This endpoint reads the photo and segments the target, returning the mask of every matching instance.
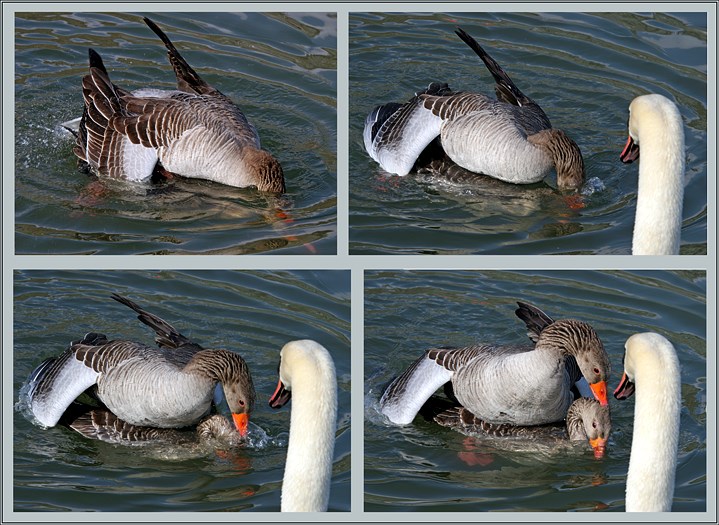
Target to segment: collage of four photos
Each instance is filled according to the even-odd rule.
[[[81,12],[64,5],[3,4],[4,94],[4,188],[4,326],[4,409],[3,488],[3,522],[94,520],[93,511],[123,520],[174,513],[205,521],[237,519],[225,512],[249,511],[271,522],[281,512],[311,512],[317,521],[482,521],[481,512],[498,511],[522,520],[533,513],[598,512],[673,512],[661,521],[716,521],[716,177],[716,93],[716,3],[646,6],[647,11],[617,11],[617,5],[538,4],[531,10],[485,8],[475,1],[459,12],[442,12],[443,5],[317,4],[300,5],[166,4],[126,12],[106,3]]]

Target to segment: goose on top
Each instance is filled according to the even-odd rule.
[[[183,58],[163,31],[147,17],[145,22],[165,44],[170,62],[176,75],[178,90],[169,91],[147,88],[130,92],[113,84],[99,54],[89,49],[90,72],[82,80],[84,107],[73,151],[83,165],[100,176],[135,181],[149,180],[154,174],[169,177],[173,175],[209,180],[236,187],[256,186],[262,192],[285,193],[285,181],[281,165],[270,153],[262,149],[257,131],[240,109],[226,96],[203,80]]]
[[[528,345],[485,343],[460,348],[444,347],[428,349],[388,385],[380,400],[380,411],[393,423],[403,425],[411,423],[420,409],[435,391],[449,383],[456,401],[476,418],[492,424],[508,424],[516,426],[539,425],[564,420],[575,395],[575,388],[583,388],[603,405],[607,405],[606,382],[610,373],[609,359],[600,338],[590,324],[573,319],[561,319],[556,321],[533,305],[518,301],[517,316],[524,321],[533,344]]]
[[[385,171],[400,175],[408,174],[425,148],[438,137],[447,156],[458,165],[472,172],[487,175],[506,182],[518,184],[536,183],[542,180],[555,168],[557,175],[557,184],[560,189],[575,190],[584,183],[584,162],[579,147],[564,131],[554,128],[541,107],[518,88],[495,60],[465,31],[459,28],[455,32],[482,60],[494,79],[497,99],[478,93],[452,91],[447,84],[434,83],[404,104],[391,103],[378,106],[365,119],[364,142],[367,152]]]
[[[112,298],[135,311],[139,320],[155,331],[158,348],[127,340],[109,340],[104,334],[88,333],[79,341],[74,341],[60,356],[44,360],[29,376],[27,393],[29,407],[37,421],[47,427],[56,425],[73,401],[88,388],[118,418],[131,425],[164,428],[177,428],[194,425],[210,412],[216,385],[221,385],[236,428],[243,436],[247,433],[249,417],[254,407],[256,395],[249,369],[245,361],[236,353],[219,349],[206,349],[178,332],[173,326],[124,297],[113,293]]]

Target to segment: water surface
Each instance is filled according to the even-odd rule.
[[[330,14],[234,13],[18,13],[15,19],[15,112],[16,253],[31,254],[255,254],[336,254],[336,17]],[[262,145],[282,163],[288,191],[280,199],[251,189],[238,189],[207,181],[177,178],[169,185],[157,187],[100,181],[77,171],[72,148],[74,138],[59,125],[82,114],[81,79],[88,70],[88,46],[100,53],[115,85],[132,90],[148,86],[175,90],[175,77],[162,42],[141,20],[146,14],[163,29],[190,65],[209,83],[234,100],[258,130]]]
[[[681,253],[706,254],[707,164],[707,46],[705,14],[557,13],[370,14],[354,13],[350,17],[350,253],[363,254],[630,254],[637,190],[637,164],[623,165],[618,158],[627,138],[627,109],[632,99],[641,94],[660,93],[677,102],[685,124],[686,174]],[[520,89],[542,106],[554,126],[567,132],[582,149],[588,179],[593,179],[582,199],[566,199],[557,192],[554,174],[543,183],[520,187],[481,179],[471,184],[450,184],[436,177],[392,176],[383,172],[364,150],[362,134],[365,117],[377,104],[406,101],[433,81],[448,82],[452,89],[493,94],[494,81],[482,62],[453,32],[460,25],[498,61]]]
[[[157,271],[19,271],[15,273],[13,383],[14,401],[31,371],[45,358],[58,356],[70,342],[90,331],[105,333],[109,339],[124,338],[153,345],[154,332],[137,320],[134,312],[109,298],[111,293],[123,294],[172,324],[180,332],[203,346],[239,352],[248,363],[257,393],[257,403],[250,422],[250,441],[241,447],[220,448],[164,447],[135,448],[93,441],[61,426],[43,429],[31,423],[21,409],[14,412],[13,454],[14,460],[13,510],[18,511],[279,511],[281,484],[284,468],[292,402],[279,410],[272,410],[267,403],[276,386],[280,348],[291,339],[315,339],[329,350],[335,362],[338,381],[338,420],[329,511],[350,511],[350,305],[349,271],[205,271],[183,272]]]
[[[707,440],[706,435],[706,276],[704,272],[474,271],[369,271],[365,273],[365,443],[365,511],[624,511],[625,484],[632,437],[634,398],[619,402],[610,395],[613,430],[605,457],[597,461],[588,445],[558,450],[530,446],[519,450],[505,447],[505,443],[468,437],[418,416],[406,427],[394,425],[378,412],[378,400],[387,384],[428,348],[440,346],[464,346],[479,342],[527,344],[525,324],[515,317],[516,299],[533,303],[554,318],[577,318],[593,325],[609,354],[612,372],[607,386],[613,391],[621,377],[625,341],[632,333],[652,331],[662,334],[674,344],[681,364],[682,404],[679,454],[673,511],[706,511]]]

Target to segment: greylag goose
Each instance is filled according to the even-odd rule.
[[[594,397],[607,406],[606,384],[610,370],[609,360],[601,341],[592,327],[587,323],[571,319],[554,321],[539,309],[526,303],[518,302],[519,307],[515,313],[525,322],[534,345],[514,345],[480,344],[462,348],[434,348],[426,351],[387,387],[380,400],[381,412],[393,423],[405,425],[410,423],[427,400],[437,389],[449,383],[457,401],[478,418],[493,424],[539,425],[563,420],[574,398],[573,386],[582,376],[588,382]]]
[[[529,426],[518,426],[507,424],[494,424],[481,420],[464,407],[454,407],[444,411],[434,417],[435,422],[443,426],[448,427],[470,436],[508,438],[521,440],[548,441],[579,441],[586,440],[594,450],[595,457],[599,458],[603,457],[611,428],[611,419],[608,405],[602,405],[596,399],[584,398],[578,398],[571,405],[566,416],[566,421],[564,425],[553,424]]]
[[[629,106],[628,137],[626,144],[620,155],[620,160],[625,163],[631,163],[639,157],[640,146],[642,151],[639,172],[636,211],[632,247],[632,253],[638,255],[664,255],[679,254],[682,220],[685,160],[683,122],[677,106],[667,98],[657,93],[636,97]]]
[[[205,349],[178,332],[162,319],[144,310],[129,299],[113,293],[112,298],[137,312],[139,320],[155,331],[159,349],[128,340],[108,340],[104,334],[89,333],[81,340],[73,343],[59,357],[47,359],[34,370],[29,379],[27,392],[30,410],[39,423],[48,427],[56,425],[70,404],[88,388],[118,418],[132,425],[165,428],[175,428],[193,425],[209,413],[216,385],[221,385],[236,428],[242,435],[246,434],[250,414],[254,408],[255,393],[248,366],[240,356],[227,350]]]
[[[337,409],[337,385],[334,363],[329,353],[322,345],[310,340],[301,340],[288,343],[281,349],[278,385],[269,402],[271,408],[280,408],[292,398],[293,404],[291,415],[289,440],[286,463],[282,486],[281,512],[319,512],[327,510],[329,499],[335,437]]]
[[[67,426],[86,437],[114,444],[143,446],[153,444],[185,445],[194,444],[215,440],[232,445],[240,444],[240,436],[233,424],[220,414],[212,414],[202,419],[194,428],[182,429],[149,427],[133,425],[120,419],[107,409],[96,408],[86,411],[71,420]]]
[[[370,113],[365,121],[364,140],[366,151],[387,172],[404,175],[410,172],[422,151],[439,136],[446,155],[458,165],[473,172],[488,175],[506,182],[521,184],[540,182],[555,168],[557,175],[557,183],[560,189],[577,189],[584,182],[584,163],[579,147],[565,132],[554,128],[539,105],[521,92],[504,71],[469,34],[459,28],[455,32],[482,60],[494,78],[497,101],[483,94],[464,92],[454,92],[445,84],[434,83],[404,104],[391,103],[379,106]]]
[[[677,461],[681,406],[681,377],[679,361],[674,346],[664,337],[655,333],[641,333],[630,336],[625,344],[624,371],[621,380],[614,393],[615,398],[622,400],[636,393],[633,434],[630,460],[626,482],[626,511],[669,512],[672,506]]]
[[[261,191],[280,193],[285,191],[284,175],[280,164],[270,153],[261,149],[259,135],[242,112],[229,98],[207,83],[191,68],[161,29],[148,18],[143,18],[145,22],[165,44],[170,62],[176,74],[178,91],[143,89],[131,93],[112,84],[99,53],[89,49],[90,73],[82,79],[84,108],[76,138],[75,153],[82,165],[103,176],[134,181],[149,180],[153,174],[172,175],[205,179],[236,187],[256,186]]]

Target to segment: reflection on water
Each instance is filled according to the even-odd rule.
[[[586,443],[561,447],[500,442],[497,438],[469,437],[435,423],[430,416],[434,407],[425,410],[408,426],[393,425],[379,411],[379,398],[389,382],[429,347],[462,346],[477,343],[526,344],[526,326],[514,316],[517,299],[532,302],[554,318],[576,318],[590,323],[596,329],[610,357],[611,372],[608,384],[612,390],[620,380],[625,339],[634,332],[655,331],[667,337],[676,346],[682,367],[682,417],[674,511],[706,511],[706,276],[704,272],[478,271],[381,271],[365,272],[365,370],[365,511],[388,511],[516,511],[624,510],[624,489],[632,435],[634,403],[611,401],[612,431],[605,456],[598,461]]]
[[[707,176],[706,17],[703,13],[651,14],[615,13],[403,13],[383,14],[351,13],[350,20],[350,251],[355,254],[469,254],[568,254],[575,253],[630,254],[637,190],[637,166],[623,164],[617,159],[626,140],[627,109],[633,97],[654,91],[677,101],[685,123],[687,168],[681,253],[706,253]],[[494,84],[480,60],[453,34],[457,25],[469,32],[500,63],[518,87],[542,106],[554,127],[565,130],[583,151],[587,180],[600,181],[576,203],[546,199],[546,192],[557,185],[553,174],[541,185],[488,187],[481,183],[471,190],[465,178],[459,188],[433,182],[428,197],[426,176],[387,176],[364,150],[362,134],[365,117],[375,106],[392,101],[403,101],[432,82],[446,82],[455,90],[493,94]],[[435,191],[437,183],[447,191]],[[568,222],[562,216],[574,216]]]

